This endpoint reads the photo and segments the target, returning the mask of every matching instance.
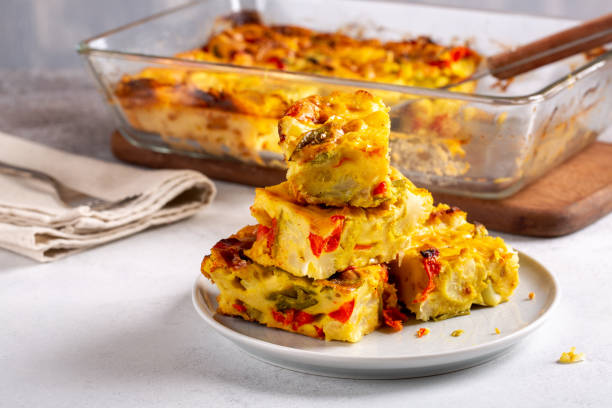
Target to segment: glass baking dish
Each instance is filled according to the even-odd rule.
[[[124,75],[135,75],[154,66],[198,75],[203,81],[230,83],[239,81],[264,94],[281,91],[290,95],[327,94],[336,90],[348,91],[363,89],[382,97],[391,108],[392,125],[391,144],[391,162],[414,182],[435,191],[494,199],[509,196],[586,146],[606,129],[612,109],[612,51],[602,51],[596,56],[579,55],[519,76],[506,84],[489,77],[478,81],[473,92],[460,92],[355,80],[183,59],[174,56],[180,52],[201,47],[218,27],[220,17],[243,11],[256,10],[267,24],[297,25],[324,32],[355,29],[364,37],[391,40],[426,34],[442,44],[468,44],[483,55],[491,55],[508,47],[526,42],[576,24],[571,20],[409,4],[357,1],[319,0],[306,2],[295,0],[203,0],[173,9],[110,31],[81,42],[78,48],[101,87],[122,135],[132,143],[155,151],[227,160],[228,167],[237,161],[282,169],[285,164],[273,143],[265,142],[276,130],[276,117],[257,118],[225,110],[222,104],[204,109],[187,102],[145,108],[118,96],[117,87]],[[171,124],[181,114],[181,131]]]

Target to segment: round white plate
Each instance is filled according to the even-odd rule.
[[[401,332],[392,332],[380,329],[366,336],[358,343],[328,342],[272,328],[215,313],[217,306],[216,298],[219,290],[202,275],[197,278],[193,291],[193,303],[200,316],[217,331],[254,357],[277,366],[308,373],[335,377],[380,379],[403,378],[441,374],[481,364],[501,355],[542,324],[559,300],[559,287],[553,275],[535,260],[520,253],[520,283],[511,300],[494,308],[474,307],[470,315],[434,322],[409,321]],[[431,332],[420,339],[415,336],[416,331],[422,327],[428,328]],[[465,332],[459,337],[452,337],[451,333],[459,328]],[[536,294],[533,300],[527,299],[530,292]],[[500,329],[500,334],[496,334],[495,328]]]

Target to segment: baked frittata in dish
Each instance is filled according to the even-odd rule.
[[[427,190],[417,188],[396,170],[391,173],[390,188],[393,198],[374,208],[344,207],[324,207],[317,205],[304,205],[297,202],[292,193],[289,181],[270,187],[256,189],[255,200],[250,211],[260,224],[257,239],[247,255],[259,264],[278,267],[296,276],[306,276],[317,279],[326,279],[337,271],[353,266],[363,266],[374,263],[388,262],[410,243],[411,235],[427,218],[433,206],[433,199]]]
[[[298,202],[339,206],[376,207],[393,196],[389,176],[390,171],[388,147],[389,143],[390,122],[386,107],[380,98],[376,98],[366,91],[358,91],[354,94],[334,93],[328,97],[313,96],[299,101],[291,106],[279,122],[280,144],[288,165],[287,178]]]
[[[122,77],[115,87],[114,98],[121,107],[125,118],[134,129],[160,135],[169,146],[185,151],[201,151],[218,156],[230,156],[237,159],[262,163],[261,152],[279,153],[277,122],[292,103],[302,98],[327,91],[317,82],[279,80],[256,73],[229,73],[210,68],[170,68],[156,66]],[[425,37],[392,42],[354,38],[340,32],[334,33],[319,32],[302,27],[266,25],[255,12],[243,12],[219,20],[221,24],[201,47],[176,54],[176,58],[193,61],[199,61],[396,84],[426,87],[439,87],[462,80],[473,73],[482,59],[474,50],[463,46],[442,46]],[[397,93],[380,93],[388,96],[387,104],[397,102]],[[461,91],[470,92],[472,84],[463,84]],[[266,160],[267,165],[282,164]]]
[[[439,204],[422,227],[412,235],[411,248],[400,254],[399,259],[391,263],[391,270],[398,293],[399,300],[420,320],[437,320],[469,313],[471,305],[495,306],[508,300],[518,285],[518,254],[507,246],[501,238],[491,237],[484,226],[472,224],[466,221],[466,213],[458,209],[444,204]]]
[[[201,269],[202,273],[216,284],[220,291],[218,298],[218,312],[227,315],[236,316],[268,326],[323,339],[356,342],[382,324],[383,295],[387,277],[386,265],[371,265],[337,272],[326,280],[317,280],[295,276],[278,268],[262,266],[251,261],[245,254],[256,239],[257,226],[248,226],[229,238],[219,241],[212,249],[210,255],[204,258]]]

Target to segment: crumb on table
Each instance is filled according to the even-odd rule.
[[[496,334],[500,334],[501,332],[499,328],[495,328],[495,332]]]
[[[419,328],[416,333],[416,337],[420,338],[428,334],[429,334],[430,330],[427,328]]]
[[[534,292],[530,292],[528,295],[529,300],[533,300],[535,297],[535,296]]]
[[[577,353],[575,352],[576,348],[575,347],[571,347],[569,352],[563,352],[560,357],[558,361],[559,363],[564,364],[569,364],[574,363],[581,362],[585,360],[585,354],[583,353]]]
[[[457,337],[461,336],[464,332],[465,331],[458,329],[460,330],[456,330],[451,333],[451,336],[456,337]]]

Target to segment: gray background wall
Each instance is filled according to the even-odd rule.
[[[0,0],[0,69],[19,70],[25,69],[70,68],[80,66],[80,61],[74,51],[76,43],[85,38],[176,5],[183,4],[185,0]],[[612,0],[464,0],[416,0],[417,3],[450,5],[460,7],[477,8],[583,19],[588,19],[607,12],[612,12]]]

